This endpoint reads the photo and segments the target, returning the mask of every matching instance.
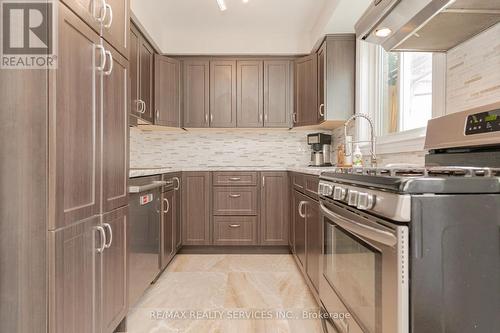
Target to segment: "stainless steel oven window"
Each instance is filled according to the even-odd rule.
[[[346,231],[329,220],[324,222],[325,242],[324,273],[325,277],[332,287],[345,303],[359,324],[365,328],[367,332],[381,332],[382,312],[382,253],[359,238]]]

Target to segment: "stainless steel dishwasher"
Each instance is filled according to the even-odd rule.
[[[167,183],[161,180],[161,176],[153,176],[134,178],[130,179],[129,193],[130,195],[130,223],[128,224],[129,258],[129,306],[134,305],[157,276],[160,272],[160,231],[161,187]]]

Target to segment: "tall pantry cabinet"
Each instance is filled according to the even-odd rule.
[[[80,1],[66,0],[58,4],[58,69],[49,71],[48,150],[48,263],[48,332],[112,333],[127,313],[127,262],[126,258],[128,205],[128,84],[129,80],[128,47],[128,21],[129,3],[125,0],[104,1],[104,6],[88,14],[84,12]]]

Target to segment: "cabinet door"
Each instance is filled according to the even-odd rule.
[[[177,127],[181,127],[180,116],[180,63],[178,60],[159,55],[155,55],[155,97],[155,124],[166,126]]]
[[[162,269],[166,267],[173,257],[175,253],[175,242],[174,238],[175,228],[175,224],[174,226],[176,212],[175,191],[171,190],[166,192],[162,193],[162,207],[161,230],[161,256],[160,260]]]
[[[100,298],[98,292],[99,288],[100,264],[101,256],[97,252],[97,248],[101,248],[104,242],[96,228],[99,224],[99,215],[71,226],[48,233],[49,255],[49,309],[49,333],[86,333],[99,331],[98,327],[93,327],[94,323],[98,324],[95,300]]]
[[[67,6],[92,28],[96,33],[100,33],[101,25],[99,20],[102,15],[104,15],[103,1],[91,0],[61,0]]]
[[[103,215],[103,225],[107,234],[107,247],[102,254],[102,286],[101,290],[102,296],[102,304],[100,312],[102,316],[102,333],[113,333],[116,328],[127,314],[128,306],[128,276],[127,241],[128,206]]]
[[[296,72],[295,83],[295,102],[294,125],[297,126],[312,125],[316,124],[318,120],[317,113],[317,63],[317,54],[313,54],[308,56],[297,59],[295,63]]]
[[[262,127],[264,122],[263,107],[263,61],[237,61],[237,127]]]
[[[49,127],[49,154],[51,158],[49,165],[49,229],[55,229],[98,215],[100,210],[100,138],[99,134],[100,124],[100,113],[98,107],[101,96],[100,73],[95,66],[103,61],[101,52],[95,47],[100,44],[100,37],[65,6],[60,3],[58,18],[58,34],[59,42],[58,69],[49,73]]]
[[[313,285],[317,292],[319,291],[320,263],[322,248],[322,232],[319,209],[319,203],[309,199],[305,208],[306,214],[307,242],[306,240],[307,250],[306,249],[307,257],[306,259],[307,265],[306,271]]]
[[[326,77],[326,41],[319,50],[318,53],[318,123],[322,122],[325,118],[325,107],[326,81],[325,83]]]
[[[218,128],[225,127],[236,127],[236,61],[231,61],[217,60],[215,61],[210,61],[210,127],[214,127]]]
[[[260,237],[262,245],[288,245],[288,230],[289,226],[288,209],[288,176],[287,172],[262,172],[261,175],[261,206]]]
[[[209,127],[209,62],[202,60],[185,60],[183,66],[183,77],[184,87],[183,91],[184,99],[184,127],[190,127],[194,128],[201,127]]]
[[[177,250],[181,247],[182,243],[182,227],[181,208],[182,210],[181,203],[182,183],[181,178],[182,178],[181,174],[176,174],[174,177],[175,184],[176,186],[174,190],[175,192],[175,208],[176,206],[175,215],[175,224],[174,222],[175,230],[175,249]]]
[[[292,65],[291,61],[271,60],[266,60],[264,63],[264,127],[291,127],[292,93],[291,66]]]
[[[140,40],[139,49],[139,56],[140,70],[139,74],[140,94],[140,98],[143,102],[145,110],[142,112],[141,118],[153,124],[154,120],[153,93],[153,75],[154,55],[154,51],[151,45],[141,36]]]
[[[139,101],[140,97],[139,84],[139,50],[140,34],[134,25],[130,25],[129,46],[129,61],[130,71],[129,75],[130,81],[130,102],[131,100],[130,111],[131,115],[136,117],[140,117],[140,108]],[[133,117],[132,119],[137,120]]]
[[[210,172],[185,172],[182,177],[182,223],[183,245],[210,245]]]
[[[101,135],[102,139],[102,176],[103,212],[108,212],[128,204],[128,151],[128,108],[129,104],[128,95],[128,61],[108,44],[105,44],[105,48],[112,53],[113,64],[112,68],[106,68],[106,73],[102,76],[103,98],[101,117],[102,121]]]
[[[294,210],[293,215],[294,229],[294,233],[295,253],[301,264],[304,269],[306,266],[306,214],[306,209],[305,205],[309,199],[298,191],[294,191],[294,198],[293,202]]]
[[[106,41],[113,45],[115,49],[119,52],[126,58],[128,58],[128,38],[130,21],[129,12],[129,7],[130,5],[129,0],[106,0],[107,6],[107,15],[103,24],[102,32]]]

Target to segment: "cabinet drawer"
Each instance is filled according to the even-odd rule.
[[[214,228],[213,232],[214,238],[214,245],[253,245],[257,244],[257,217],[245,216],[216,216],[214,219]]]
[[[314,175],[305,175],[304,178],[304,192],[309,196],[317,200],[319,199],[318,193],[319,177]]]
[[[305,174],[295,173],[296,172],[292,173],[292,182],[294,187],[301,191],[305,190],[304,189],[305,183]]]
[[[257,178],[258,180],[257,172],[213,172],[213,186],[235,186],[233,185],[242,186],[249,186],[253,185],[253,186],[257,185]]]
[[[257,187],[213,187],[213,215],[257,215]]]

